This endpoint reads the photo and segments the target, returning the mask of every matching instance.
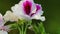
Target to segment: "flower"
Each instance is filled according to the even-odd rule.
[[[3,17],[0,12],[0,34],[8,34],[7,31],[8,31],[8,27],[3,25],[6,23],[4,22]]]
[[[32,0],[21,0],[19,3],[12,7],[11,8],[14,14],[20,18],[20,19],[24,19],[28,20],[35,19],[43,21],[45,21],[45,17],[43,15],[42,17],[43,13],[41,5],[34,3],[34,1]]]

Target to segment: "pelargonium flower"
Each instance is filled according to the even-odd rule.
[[[0,34],[9,34],[7,33],[8,27],[3,25],[5,24],[5,23],[3,19],[3,17],[0,13]]]
[[[24,19],[28,20],[35,19],[43,21],[45,21],[45,17],[43,15],[42,17],[43,13],[41,5],[34,3],[34,1],[32,0],[21,0],[19,3],[12,7],[11,8],[13,12],[13,15],[12,12],[8,12],[10,11],[6,12],[5,16],[4,14],[4,19],[10,21],[8,20],[12,21],[10,20],[15,20],[15,21],[19,18],[20,19]],[[18,18],[16,18],[17,15]],[[8,15],[8,19],[7,17]]]
[[[11,8],[14,14],[19,17],[22,18],[27,19],[25,20],[31,19],[35,19],[43,21],[45,21],[45,17],[40,15],[43,15],[43,13],[41,5],[34,3],[33,0],[21,0],[20,2]]]

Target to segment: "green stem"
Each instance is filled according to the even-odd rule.
[[[25,29],[24,34],[26,34],[27,29],[28,25],[26,25]]]
[[[21,25],[21,29],[20,27],[18,27],[19,31],[19,34],[26,34],[27,27],[24,28],[24,25]]]
[[[20,28],[18,28],[19,30],[19,34],[23,34],[20,32],[22,32]]]
[[[42,22],[38,25],[40,25],[41,33],[42,34],[46,34],[45,29]]]
[[[24,26],[22,24],[22,34],[24,34]]]
[[[36,34],[46,34],[45,29],[42,22],[40,23],[38,23],[38,27],[35,23],[33,26],[33,29],[35,33]]]
[[[28,28],[28,24],[27,23],[24,24],[24,23],[20,21],[22,24],[19,25],[19,23],[18,25],[19,21],[17,24],[19,32],[19,34],[26,34],[27,28]],[[30,23],[29,23],[30,26],[32,24]],[[25,25],[27,26],[24,26]]]
[[[17,27],[19,31],[19,34],[23,34],[21,32],[21,28],[19,26],[17,22]]]

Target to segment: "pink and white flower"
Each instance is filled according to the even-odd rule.
[[[12,7],[11,8],[14,14],[20,18],[28,20],[33,19],[42,20],[40,21],[45,21],[45,17],[41,15],[43,15],[43,13],[41,5],[34,3],[34,1],[32,0],[21,0],[19,3]]]
[[[6,23],[4,22],[3,17],[0,12],[0,34],[8,34],[7,29],[8,31],[8,27],[3,25]]]

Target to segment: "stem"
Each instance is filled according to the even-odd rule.
[[[19,31],[19,34],[22,34],[21,31],[20,27],[19,29],[18,27]]]
[[[24,34],[26,34],[27,29],[28,25],[27,24],[24,32]]]
[[[21,34],[21,29],[18,24],[17,22],[17,27],[19,31],[19,34]]]
[[[24,25],[22,25],[22,34],[24,34]]]
[[[40,24],[41,31],[42,29],[41,34],[46,34],[45,29],[42,22]]]
[[[27,26],[24,28],[24,25],[21,25],[21,29],[20,27],[18,27],[19,31],[19,34],[26,34]]]
[[[26,34],[27,28],[28,28],[28,24],[30,25],[32,23],[25,23],[24,23],[20,21],[22,24],[18,24],[19,22],[17,24],[19,32],[19,34]],[[25,25],[25,26],[24,27],[24,25]]]
[[[38,27],[35,23],[33,26],[33,29],[35,33],[36,34],[46,34],[45,29],[42,22],[40,23],[38,23]]]

